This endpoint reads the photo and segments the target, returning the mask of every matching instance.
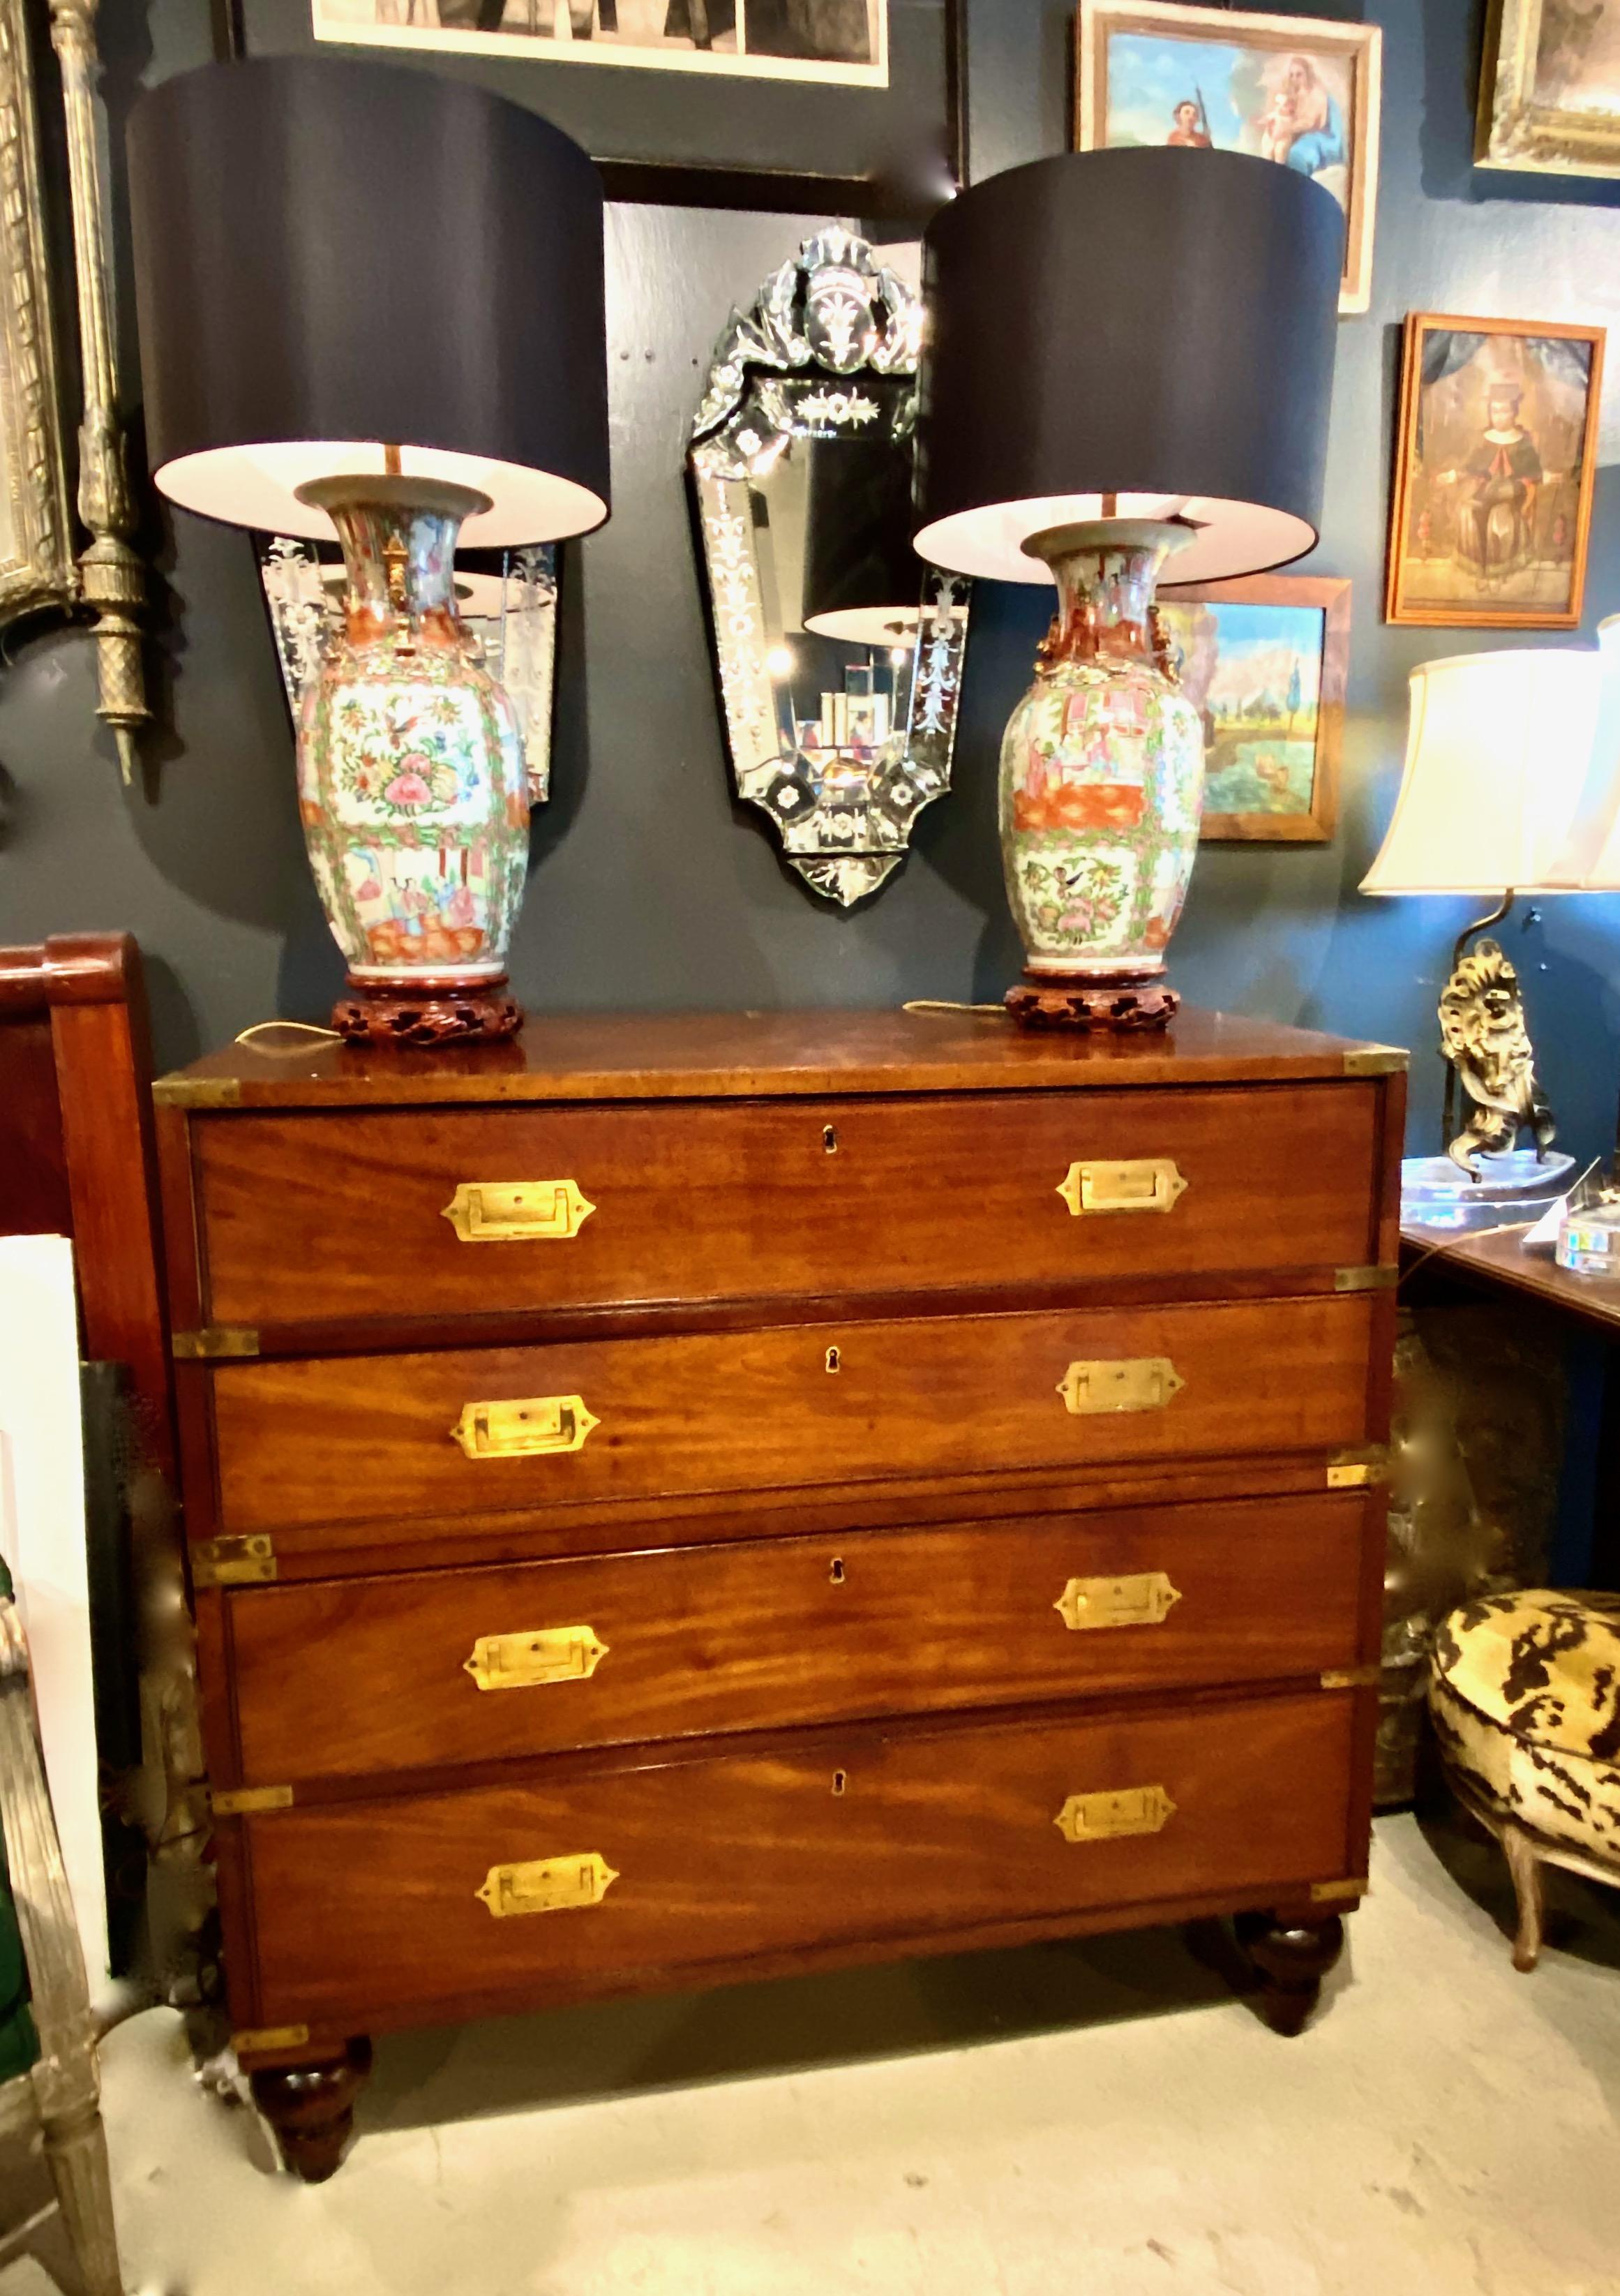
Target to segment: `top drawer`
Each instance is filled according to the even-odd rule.
[[[1345,1084],[599,1106],[208,1116],[192,1125],[204,1320],[235,1324],[900,1291],[1354,1265],[1373,1259],[1376,1086]]]

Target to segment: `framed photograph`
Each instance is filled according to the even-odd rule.
[[[1403,340],[1399,434],[1387,569],[1386,618],[1391,622],[1442,626],[1569,628],[1580,622],[1592,496],[1605,333],[1601,327],[1421,313],[1408,316]]]
[[[1277,575],[1160,591],[1159,605],[1183,692],[1202,712],[1206,746],[1206,784],[1201,840],[1327,843],[1335,832],[1351,617],[1351,582],[1346,578]]]
[[[1270,159],[1314,178],[1330,191],[1346,213],[1346,248],[1340,310],[1365,311],[1370,299],[1379,144],[1381,33],[1377,26],[1135,0],[1081,0],[1076,42],[1076,148],[1082,151],[1141,144],[1230,150]]]
[[[1487,21],[1479,92],[1475,156],[1477,164],[1493,168],[1591,176],[1620,176],[1620,10],[1600,0],[1573,5],[1567,0],[1493,0]]]
[[[744,77],[766,77],[882,86],[888,84],[888,0],[313,0],[313,27],[316,39],[451,53],[501,53],[529,61],[654,68]]]
[[[543,114],[591,152],[612,201],[862,218],[916,227],[967,179],[967,111],[962,62],[964,0],[233,0],[215,9],[216,50],[221,58],[387,51],[389,62],[471,80]]]

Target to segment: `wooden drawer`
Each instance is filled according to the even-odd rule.
[[[241,1325],[640,1303],[866,1292],[1348,1265],[1377,1258],[1370,1238],[1377,1094],[1367,1082],[1232,1088],[1061,1092],[743,1103],[214,1116],[193,1127],[204,1321]],[[1073,1210],[1060,1192],[1074,1163],[1169,1160],[1186,1185],[1168,1210]],[[479,1201],[480,1241],[462,1241],[446,1213],[462,1185],[523,1185],[525,1211],[550,1215],[569,1180],[593,1208],[571,1235],[503,1238],[501,1206]],[[1105,1197],[1122,1183],[1099,1171],[1093,1185]]]
[[[706,1758],[613,1759],[456,1792],[280,1811],[243,1820],[256,1940],[258,2025],[337,2024],[340,2030],[478,2005],[636,1988],[748,1956],[926,1942],[929,1934],[1029,1924],[1028,1934],[1103,1907],[1141,1919],[1207,1894],[1295,1890],[1345,1876],[1350,1849],[1354,1693],[1319,1692],[1150,1714],[1049,1715],[1034,1721],[891,1726]],[[1071,1797],[1123,1792],[1149,1797],[1142,1821],[1161,1817],[1158,1832],[1071,1841],[1058,1824]],[[543,1904],[552,1884],[532,1874],[503,1885],[491,1869],[539,1866],[576,1898],[563,1906],[495,1915],[485,1897]],[[589,1857],[613,1874],[599,1902],[589,1903]]]
[[[251,1784],[283,1784],[484,1762],[566,1749],[943,1709],[1304,1676],[1356,1664],[1366,1496],[1346,1494],[768,1541],[253,1590],[230,1598],[228,1624],[241,1775]],[[549,1638],[532,1658],[525,1649],[543,1629]]]
[[[389,1520],[397,1547],[410,1518],[829,1483],[839,1480],[1332,1449],[1367,1439],[1370,1294],[1159,1308],[930,1318],[504,1349],[221,1365],[210,1373],[221,1531],[228,1535],[352,1521]],[[484,1441],[571,1444],[543,1452],[467,1456]],[[1079,1380],[1101,1409],[1071,1410],[1061,1390]],[[1135,1407],[1120,1407],[1119,1380],[1136,1381]]]

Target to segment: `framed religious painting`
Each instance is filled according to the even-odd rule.
[[[1399,432],[1387,567],[1386,616],[1390,622],[1454,627],[1572,628],[1580,622],[1594,480],[1605,331],[1594,326],[1420,313],[1408,316],[1403,340]]]
[[[1486,29],[1479,91],[1475,154],[1477,164],[1493,168],[1578,176],[1620,176],[1620,10],[1608,0],[1492,0]]]
[[[1147,145],[1235,151],[1265,158],[1312,177],[1332,193],[1346,214],[1346,244],[1339,308],[1364,312],[1370,300],[1379,148],[1382,33],[1377,26],[1141,0],[1079,0],[1074,146],[1081,151]]]
[[[1203,841],[1328,842],[1335,832],[1351,619],[1351,582],[1346,578],[1272,575],[1160,591],[1161,623],[1182,690],[1201,714],[1206,750],[1205,798],[1200,833]]]

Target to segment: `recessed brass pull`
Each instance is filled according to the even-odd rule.
[[[1159,1833],[1177,1808],[1162,1785],[1155,1785],[1072,1795],[1066,1801],[1054,1822],[1068,1841],[1081,1843]]]
[[[577,1452],[600,1422],[577,1395],[468,1403],[451,1434],[470,1460]]]
[[[609,1650],[588,1624],[479,1637],[463,1668],[482,1692],[550,1685],[588,1678]]]
[[[1057,1190],[1075,1217],[1086,1213],[1136,1211],[1168,1213],[1189,1185],[1172,1159],[1150,1159],[1122,1161],[1076,1161]]]
[[[443,1214],[463,1242],[571,1239],[595,1210],[572,1179],[512,1183],[460,1183]]]
[[[1054,1606],[1072,1630],[1161,1624],[1181,1595],[1164,1571],[1156,1571],[1119,1578],[1070,1578]]]
[[[1068,1411],[1076,1416],[1162,1409],[1185,1383],[1167,1357],[1147,1358],[1092,1360],[1071,1363],[1056,1391],[1062,1397]]]
[[[492,1866],[475,1894],[496,1918],[598,1906],[618,1875],[599,1853],[567,1853],[545,1859]]]

